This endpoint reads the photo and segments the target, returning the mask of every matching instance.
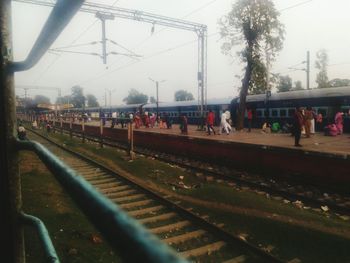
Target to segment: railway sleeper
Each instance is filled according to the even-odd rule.
[[[129,201],[140,199],[140,198],[144,198],[146,196],[143,194],[137,194],[133,195],[130,195],[117,198],[110,199],[114,202],[119,203],[126,201],[128,201],[131,200]]]
[[[245,255],[241,255],[239,256],[223,262],[221,263],[242,263],[246,261],[247,257]]]
[[[126,197],[135,193],[136,193],[138,192],[134,189],[129,189],[131,190],[127,190],[114,193],[111,193],[107,195],[110,199],[114,198],[123,197],[125,196]]]
[[[110,179],[111,177],[111,176],[103,172],[99,173],[97,173],[93,175],[88,175],[90,176],[84,175],[84,177],[85,179],[90,181],[99,180],[106,179]]]
[[[100,190],[104,189],[111,188],[118,186],[122,186],[123,184],[123,182],[114,181],[114,182],[99,184],[92,183],[92,185],[96,187],[98,189],[102,189]]]
[[[74,161],[65,161],[66,164],[75,169],[79,169],[90,168],[91,166],[89,164],[85,163],[77,163]]]
[[[102,184],[115,182],[117,180],[113,177],[111,177],[104,179],[103,177],[102,179],[98,178],[90,179],[89,182],[94,185],[98,185]]]
[[[133,202],[121,204],[119,204],[120,207],[124,209],[128,209],[138,207],[145,206],[150,204],[155,201],[151,199],[146,199],[148,200],[144,200]]]
[[[200,230],[202,229],[198,230],[172,237],[163,239],[164,242],[170,245],[177,244],[188,241],[192,239],[200,237],[207,233],[205,230]]]
[[[102,193],[108,196],[109,198],[108,194],[118,192],[124,190],[131,189],[130,186],[126,185],[122,185],[124,186],[119,186],[113,187],[106,189],[104,189],[98,190]]]
[[[159,234],[167,232],[170,232],[174,230],[177,230],[190,225],[191,223],[190,221],[184,220],[186,221],[181,221],[176,223],[170,224],[164,226],[153,228],[150,229],[150,232],[154,234]]]
[[[141,223],[144,224],[151,223],[155,223],[161,221],[170,219],[177,216],[177,214],[173,212],[169,212],[171,213],[167,213],[159,215],[149,217],[137,220]]]
[[[81,170],[80,169],[76,170],[76,171],[86,176],[96,176],[100,173],[102,172],[100,171],[93,170],[93,168],[89,168],[91,169]]]
[[[156,212],[160,210],[165,208],[164,206],[160,205],[157,206],[146,208],[136,210],[128,211],[127,212],[129,215],[134,217],[139,216],[145,215]]]
[[[227,244],[223,241],[219,241],[201,247],[185,251],[181,252],[180,253],[181,256],[185,258],[196,257],[211,254],[211,253],[219,250]]]

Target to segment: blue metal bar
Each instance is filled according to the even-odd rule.
[[[39,237],[42,242],[45,252],[47,261],[45,262],[56,263],[60,263],[60,261],[58,257],[55,249],[53,245],[47,229],[43,222],[38,218],[24,213],[22,211],[21,216],[21,220],[27,225],[33,226],[37,229],[39,236]]]
[[[17,145],[20,150],[27,150],[34,151],[65,189],[76,203],[81,210],[86,214],[87,218],[91,221],[123,259],[127,262],[144,262],[171,263],[188,262],[183,259],[179,258],[174,251],[164,244],[155,236],[149,232],[134,219],[130,217],[121,209],[115,204],[101,194],[90,184],[82,177],[73,170],[67,166],[52,153],[39,143],[31,141],[18,141]]]
[[[13,62],[11,65],[11,70],[15,72],[16,71],[22,71],[27,70],[34,66],[46,52],[52,44],[57,38],[72,18],[79,10],[85,0],[60,0],[56,2],[56,3],[33,47],[25,61],[19,62]]]

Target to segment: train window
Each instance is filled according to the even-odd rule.
[[[268,110],[264,110],[264,115],[265,117],[269,117],[270,116],[270,112]]]
[[[273,109],[271,112],[271,116],[274,117],[278,117],[278,110],[277,109]]]
[[[281,109],[280,112],[280,117],[286,117],[287,111],[286,113],[286,109]]]
[[[262,117],[262,110],[257,110],[256,112],[256,116],[259,118]]]
[[[296,109],[288,109],[288,116],[290,117],[294,116],[295,110]]]
[[[188,112],[188,116],[191,117],[192,115],[192,113],[190,112]]]

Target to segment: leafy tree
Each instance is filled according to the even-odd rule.
[[[279,79],[277,87],[278,92],[283,92],[290,91],[292,88],[292,81],[291,76],[290,78],[287,74],[287,76],[279,76]]]
[[[322,49],[323,50],[318,51],[316,55],[317,59],[315,63],[315,66],[319,71],[318,75],[317,73],[316,81],[318,85],[318,88],[326,88],[330,87],[328,80],[327,69],[329,61],[328,55],[326,50]]]
[[[330,87],[339,87],[350,86],[350,79],[343,79],[335,78],[337,79],[333,79],[330,81],[329,82]]]
[[[71,99],[70,103],[71,103],[77,108],[81,108],[85,106],[85,98],[83,94],[83,88],[79,86],[73,86],[71,90]]]
[[[144,94],[141,93],[135,89],[131,89],[130,91],[129,89],[129,93],[127,97],[122,100],[125,102],[127,103],[125,104],[138,104],[147,103],[148,99],[148,96]]]
[[[295,88],[294,86],[293,90],[303,90],[304,88],[302,86],[302,82],[300,81],[296,81],[295,84]]]
[[[246,63],[245,74],[242,83],[242,87],[240,91],[240,102],[237,114],[237,129],[242,129],[243,125],[244,115],[246,107],[246,97],[248,93],[248,88],[252,93],[257,91],[262,92],[266,86],[266,67],[263,60],[263,53],[268,53],[269,61],[274,59],[278,51],[282,49],[282,44],[284,37],[284,26],[278,21],[279,14],[276,10],[272,0],[237,0],[229,13],[220,20],[221,28],[221,36],[226,40],[222,46],[222,50],[224,54],[230,54],[235,46],[244,44],[245,48],[239,53],[242,62]]]
[[[50,99],[48,97],[41,95],[36,95],[34,98],[33,102],[35,105],[42,104],[51,104]]]
[[[155,98],[152,96],[150,98],[150,103],[156,103],[157,102]]]
[[[90,107],[99,107],[99,104],[96,97],[95,96],[91,94],[87,94],[86,99],[87,97],[87,106]]]
[[[175,101],[189,101],[194,100],[194,98],[192,94],[193,93],[188,92],[184,90],[180,90],[176,91],[174,95],[175,99]]]

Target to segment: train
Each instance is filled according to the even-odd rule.
[[[272,93],[269,97],[265,94],[248,95],[246,99],[246,107],[253,110],[253,128],[260,128],[266,120],[271,123],[278,122],[282,125],[284,123],[293,123],[293,117],[296,107],[312,107],[316,114],[322,114],[323,118],[323,125],[334,122],[334,117],[336,112],[341,111],[345,112],[344,119],[344,131],[350,132],[350,119],[349,115],[350,105],[350,85],[343,87],[339,87],[282,92],[278,93]],[[93,118],[106,117],[111,119],[113,112],[133,113],[138,112],[142,113],[147,112],[158,113],[160,117],[167,115],[174,123],[178,123],[180,115],[186,115],[189,124],[196,125],[200,125],[204,123],[204,117],[201,115],[198,101],[194,100],[190,101],[159,102],[158,107],[156,103],[152,103],[124,105],[105,107],[85,108],[84,112]],[[219,99],[208,99],[204,112],[205,116],[210,109],[214,112],[216,125],[219,125],[222,112],[230,111],[232,119],[233,125],[236,123],[236,119],[239,102],[239,97],[230,97]],[[78,112],[82,112],[82,108],[75,108],[64,111]]]

